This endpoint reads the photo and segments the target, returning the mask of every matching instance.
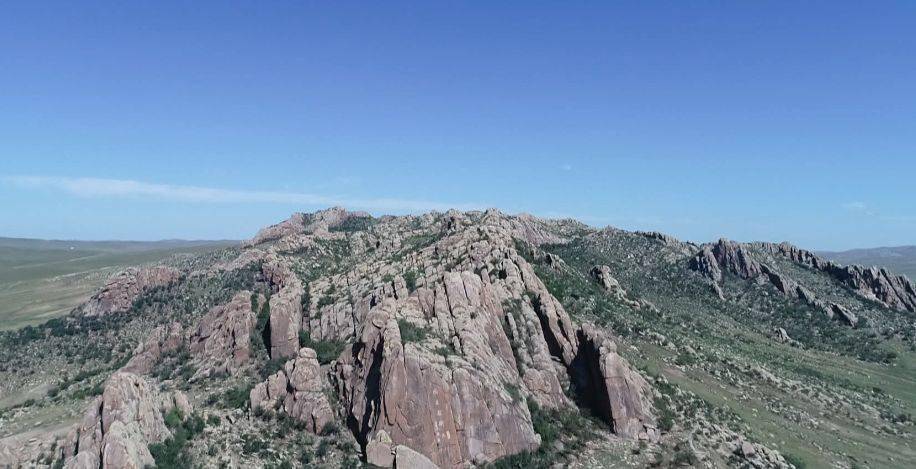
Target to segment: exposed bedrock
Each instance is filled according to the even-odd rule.
[[[88,302],[83,305],[81,313],[86,316],[102,316],[127,312],[132,306],[134,302],[140,295],[157,287],[166,286],[176,281],[181,277],[181,273],[176,269],[164,266],[155,266],[143,268],[130,268],[111,277],[103,288],[90,298]]]
[[[97,398],[86,412],[82,421],[68,436],[64,451],[66,468],[119,468],[142,469],[156,464],[148,449],[149,444],[162,441],[172,436],[164,421],[164,415],[177,406],[183,416],[191,415],[191,407],[186,397],[182,393],[161,394],[143,378],[133,373],[119,372],[111,376],[106,383],[103,394]]]

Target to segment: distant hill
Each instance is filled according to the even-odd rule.
[[[916,246],[901,246],[897,247],[883,247],[851,250],[838,252],[819,252],[824,257],[845,264],[859,264],[869,266],[878,266],[885,267],[892,272],[905,275],[911,279],[916,279]]]

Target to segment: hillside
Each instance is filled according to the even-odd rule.
[[[72,309],[88,299],[92,292],[101,287],[108,276],[129,266],[157,262],[175,255],[191,255],[222,247],[233,243],[226,241],[187,241],[175,240],[151,242],[113,241],[79,241],[47,240],[0,237],[0,330],[13,329],[31,324],[35,324],[69,313]]]
[[[916,246],[901,246],[897,247],[884,247],[833,252],[818,252],[818,254],[828,259],[845,264],[854,264],[885,267],[890,270],[907,276],[911,279],[916,279]]]
[[[386,218],[331,208],[317,213],[298,213],[240,245],[165,261],[115,275],[69,315],[0,335],[0,466],[129,467],[512,467],[907,467],[916,464],[912,435],[916,408],[916,289],[910,281],[885,270],[840,265],[788,244],[714,242],[697,246],[662,234],[591,228],[573,220],[547,220],[495,211],[434,213]]]

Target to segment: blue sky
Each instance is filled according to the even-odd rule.
[[[787,240],[817,250],[916,243],[916,33],[915,2],[313,2],[19,2],[0,9],[0,236],[92,239],[243,238],[295,211],[339,203],[377,213],[408,213],[448,207],[499,207],[505,211],[576,217],[592,225],[663,231],[685,239]]]

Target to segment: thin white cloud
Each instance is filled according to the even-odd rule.
[[[887,214],[882,211],[877,210],[868,204],[860,201],[855,201],[842,204],[842,208],[859,216],[869,217],[869,219],[883,222],[898,223],[911,223],[916,221],[916,216],[896,214],[891,215]]]
[[[868,209],[868,205],[863,202],[859,201],[852,202],[848,202],[842,205],[844,209],[852,211],[865,211]]]
[[[566,172],[573,170],[572,165],[568,164],[563,164],[559,167],[563,171],[568,171]]]
[[[49,189],[61,191],[78,197],[129,197],[203,203],[270,203],[309,206],[342,206],[353,209],[400,212],[443,211],[450,209],[469,210],[481,209],[485,205],[474,203],[448,203],[435,201],[393,198],[359,198],[284,191],[233,190],[194,186],[151,183],[133,180],[97,178],[82,178],[35,176],[2,176],[0,180],[5,184],[24,189]]]

